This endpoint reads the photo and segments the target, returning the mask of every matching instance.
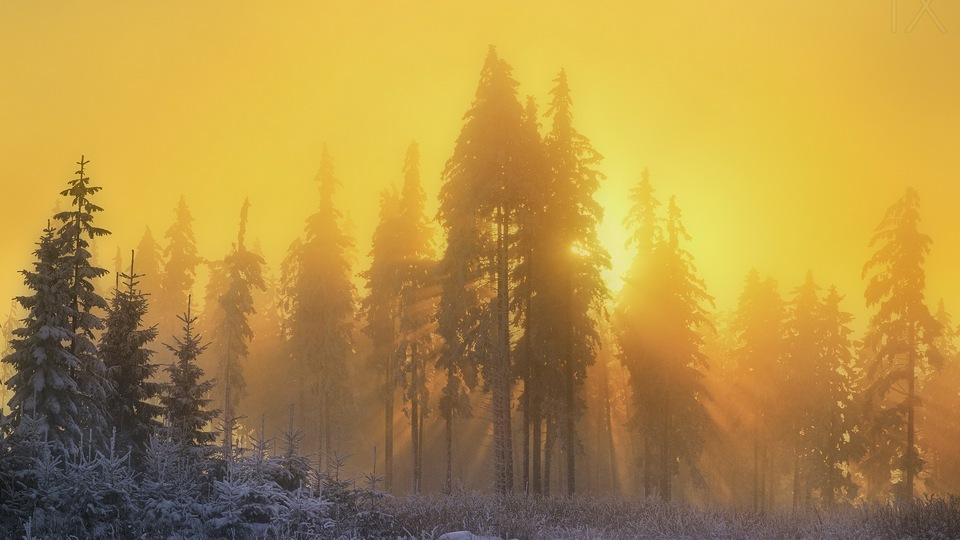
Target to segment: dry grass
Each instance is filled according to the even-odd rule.
[[[393,516],[393,530],[384,532],[384,537],[433,539],[448,531],[467,530],[477,534],[522,540],[567,539],[625,540],[638,538],[661,539],[835,539],[862,538],[893,539],[960,539],[960,500],[955,497],[921,499],[907,505],[873,505],[856,508],[848,507],[825,514],[816,512],[760,514],[724,508],[700,508],[678,503],[669,504],[649,499],[628,499],[595,496],[542,498],[517,496],[499,497],[488,494],[467,492],[446,496],[406,497],[383,500],[382,512]]]

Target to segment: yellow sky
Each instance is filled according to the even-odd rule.
[[[543,105],[557,70],[566,67],[575,98],[575,122],[606,158],[601,170],[608,176],[599,197],[609,213],[602,232],[620,272],[629,258],[621,250],[625,194],[647,166],[662,200],[675,193],[694,239],[689,247],[720,308],[731,308],[751,266],[778,278],[783,293],[798,284],[810,268],[822,285],[836,282],[847,295],[847,310],[862,310],[861,266],[868,256],[867,241],[885,209],[911,184],[920,191],[925,229],[935,239],[928,266],[929,295],[959,312],[960,226],[960,3],[937,1],[905,32],[923,4],[920,0],[653,2],[464,1],[460,0],[275,2],[231,0],[140,2],[4,0],[0,12],[0,299],[15,295],[32,246],[81,153],[90,159],[89,173],[103,187],[101,224],[116,233],[99,247],[106,263],[117,249],[134,247],[148,224],[158,236],[171,224],[177,199],[184,193],[197,221],[198,246],[207,257],[222,257],[235,237],[239,207],[245,195],[252,200],[250,236],[260,238],[273,269],[317,202],[314,179],[323,142],[327,142],[343,186],[337,201],[353,221],[360,253],[366,255],[377,212],[377,192],[399,178],[406,146],[415,138],[420,144],[424,182],[433,210],[441,172],[471,101],[488,43],[513,65],[523,95],[534,94]]]

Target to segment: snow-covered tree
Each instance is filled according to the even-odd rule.
[[[81,157],[77,175],[60,194],[70,198],[70,209],[57,214],[53,217],[61,223],[56,235],[57,242],[63,244],[61,257],[57,265],[67,268],[69,324],[72,334],[67,337],[70,353],[77,359],[78,365],[71,371],[82,399],[78,402],[83,420],[83,429],[91,432],[94,438],[105,445],[108,435],[108,423],[104,407],[105,400],[111,390],[105,376],[106,369],[98,353],[95,343],[96,333],[104,327],[97,311],[106,311],[108,304],[96,291],[94,282],[108,271],[93,265],[90,250],[90,242],[111,233],[94,224],[96,214],[103,209],[92,202],[91,197],[100,191],[101,187],[92,185],[89,177],[85,176],[85,167],[88,161]]]
[[[213,309],[219,310],[219,320],[214,332],[213,341],[218,360],[218,381],[223,392],[222,408],[224,420],[224,452],[230,457],[233,447],[233,425],[236,419],[236,407],[245,389],[246,384],[243,374],[243,360],[248,356],[248,343],[254,337],[247,318],[255,312],[252,294],[254,288],[263,290],[265,286],[262,275],[263,258],[247,249],[244,243],[250,202],[246,198],[241,208],[238,238],[231,251],[222,262],[225,289],[219,296]]]
[[[129,273],[121,274],[122,284],[118,281],[105,322],[106,329],[99,343],[100,354],[107,368],[107,377],[113,389],[107,400],[107,411],[117,432],[119,447],[123,449],[131,448],[135,464],[141,464],[149,440],[159,426],[160,407],[155,403],[161,387],[153,378],[159,366],[151,361],[154,351],[148,348],[150,344],[157,336],[156,326],[144,327],[144,320],[148,311],[147,299],[138,285],[141,275],[135,272],[134,257],[131,253]]]
[[[182,337],[174,337],[174,345],[166,344],[167,349],[175,356],[175,361],[165,368],[171,380],[164,388],[160,399],[166,421],[170,427],[172,439],[185,447],[201,450],[215,441],[216,433],[207,430],[220,411],[208,409],[212,400],[209,395],[215,385],[215,381],[205,380],[203,371],[196,363],[197,359],[209,345],[202,344],[202,337],[194,332],[194,325],[197,318],[191,314],[191,299],[188,295],[186,312],[178,318],[182,324]]]
[[[80,361],[71,351],[69,345],[74,334],[70,319],[70,268],[61,264],[66,246],[56,238],[55,231],[49,224],[39,242],[32,270],[23,270],[25,284],[32,294],[18,297],[17,301],[27,312],[21,327],[13,330],[12,352],[3,359],[4,363],[12,367],[14,373],[6,384],[12,393],[9,403],[10,419],[15,430],[32,417],[37,421],[33,429],[41,439],[47,439],[56,444],[58,452],[72,454],[78,451],[86,420],[84,416],[84,396],[77,378],[82,367]]]

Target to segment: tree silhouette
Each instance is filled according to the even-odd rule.
[[[914,479],[922,472],[924,463],[916,447],[915,418],[918,405],[917,378],[919,370],[941,366],[943,358],[935,343],[942,333],[942,327],[930,313],[924,299],[925,279],[924,263],[930,248],[931,238],[919,231],[919,198],[915,189],[909,188],[901,199],[887,210],[869,244],[877,250],[863,268],[863,277],[870,277],[865,293],[867,307],[876,307],[877,312],[872,316],[865,340],[867,385],[864,394],[867,404],[867,434],[871,442],[867,456],[867,468],[871,475],[871,485],[885,486],[884,475],[888,477],[898,499],[909,500],[915,495]]]

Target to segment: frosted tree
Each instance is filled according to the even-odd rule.
[[[9,401],[10,419],[15,430],[25,425],[41,439],[48,439],[63,453],[74,454],[78,451],[86,420],[83,394],[78,378],[81,362],[71,351],[69,345],[74,334],[71,326],[69,305],[70,301],[69,279],[72,269],[60,264],[66,246],[57,239],[53,228],[48,225],[39,242],[32,270],[23,270],[24,282],[33,294],[17,297],[17,301],[27,312],[21,327],[14,329],[10,345],[13,350],[2,361],[12,367],[14,373],[6,384],[13,394]]]
[[[159,329],[162,335],[172,334],[177,326],[176,319],[185,304],[195,281],[198,264],[204,261],[198,254],[192,225],[193,219],[184,197],[181,196],[176,211],[175,221],[164,234],[167,244],[163,251],[164,267],[160,275],[159,292],[155,298],[157,315],[161,322]]]
[[[197,359],[209,345],[202,344],[202,336],[193,332],[197,318],[191,314],[191,300],[188,295],[187,308],[184,314],[178,317],[182,324],[182,337],[175,337],[173,345],[165,345],[174,356],[176,360],[165,368],[171,380],[164,388],[160,400],[166,420],[170,427],[172,438],[184,448],[202,455],[208,445],[214,442],[216,434],[207,429],[220,412],[208,409],[213,399],[209,397],[216,382],[204,379],[204,372],[196,363]]]
[[[106,310],[108,304],[96,291],[94,282],[108,272],[91,263],[90,242],[111,233],[94,225],[95,217],[103,209],[92,202],[91,197],[102,189],[98,186],[92,185],[89,177],[85,176],[85,167],[88,162],[81,156],[77,177],[68,182],[68,187],[59,194],[70,198],[70,210],[60,212],[54,216],[61,224],[56,234],[56,241],[63,244],[61,256],[56,265],[67,268],[69,326],[73,334],[68,337],[70,354],[78,361],[71,373],[81,397],[78,403],[83,421],[82,428],[102,444],[106,442],[108,423],[103,407],[110,390],[109,384],[105,377],[105,367],[99,356],[94,340],[97,332],[103,328],[103,324],[97,312]]]
[[[465,121],[443,173],[438,218],[446,233],[447,245],[440,264],[441,292],[438,315],[438,331],[444,342],[438,366],[448,379],[440,405],[450,431],[454,414],[467,412],[461,379],[470,385],[478,368],[482,369],[485,387],[490,392],[493,433],[494,486],[499,494],[513,489],[513,468],[511,414],[512,375],[510,328],[510,284],[509,235],[514,213],[513,189],[523,174],[522,159],[524,148],[522,140],[523,108],[516,96],[517,82],[513,79],[510,66],[491,47],[482,68],[474,102],[464,117]]]
[[[231,252],[223,259],[222,266],[225,288],[218,297],[216,305],[211,308],[219,311],[219,319],[214,331],[215,351],[218,357],[218,381],[223,392],[222,407],[224,422],[224,450],[228,458],[233,454],[233,427],[236,420],[236,408],[247,385],[243,375],[243,362],[248,354],[248,343],[254,337],[247,318],[255,312],[252,294],[253,289],[265,289],[262,274],[263,258],[247,249],[244,243],[250,202],[246,198],[241,208],[238,238]]]
[[[99,343],[100,354],[107,368],[107,377],[113,389],[107,401],[107,410],[117,433],[119,449],[132,448],[134,463],[141,464],[149,440],[159,426],[161,408],[155,403],[161,386],[153,379],[158,367],[152,360],[154,351],[148,348],[150,344],[157,336],[156,326],[144,327],[144,320],[148,311],[147,299],[138,287],[140,275],[135,272],[134,257],[131,252],[129,273],[121,274],[110,305],[105,322],[105,331]]]
[[[343,232],[341,213],[334,207],[333,196],[339,182],[335,177],[332,158],[324,146],[317,178],[320,194],[318,212],[308,217],[303,241],[295,241],[288,253],[281,282],[285,284],[284,300],[287,317],[285,324],[289,350],[298,378],[299,419],[316,418],[318,449],[321,455],[332,456],[335,435],[340,436],[346,408],[351,398],[347,360],[352,348],[352,336],[355,306],[349,254],[353,247],[353,240]],[[315,413],[308,416],[308,402]]]
[[[943,358],[935,343],[944,330],[926,306],[924,263],[930,248],[931,238],[919,231],[919,196],[913,188],[908,188],[904,196],[886,211],[870,242],[876,251],[863,268],[863,276],[869,279],[865,294],[867,306],[876,308],[864,341],[867,385],[864,391],[867,408],[866,430],[869,449],[865,464],[873,491],[878,486],[890,485],[899,500],[910,500],[915,496],[914,480],[922,472],[924,464],[916,444],[916,413],[919,403],[917,383],[919,373],[942,365]]]

